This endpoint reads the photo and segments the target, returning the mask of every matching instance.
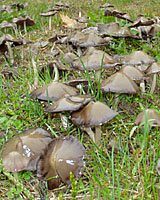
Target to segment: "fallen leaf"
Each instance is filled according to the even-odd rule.
[[[69,28],[76,28],[74,27],[78,26],[78,24],[76,20],[70,18],[66,15],[64,15],[60,13],[59,14],[63,22],[64,23],[66,24],[63,24],[64,27]]]

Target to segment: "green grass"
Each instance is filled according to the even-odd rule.
[[[36,127],[42,127],[49,130],[56,137],[68,135],[72,135],[78,138],[84,145],[87,151],[86,166],[82,177],[76,182],[72,176],[72,186],[61,185],[59,188],[52,191],[44,190],[44,195],[46,199],[50,199],[54,197],[57,199],[89,199],[126,200],[131,199],[140,200],[145,199],[150,200],[159,200],[160,187],[159,178],[156,169],[157,160],[160,156],[159,142],[160,140],[160,129],[148,127],[147,120],[143,126],[135,126],[134,121],[138,113],[146,108],[152,108],[156,110],[160,113],[160,80],[159,76],[157,82],[158,88],[153,96],[149,94],[150,88],[149,82],[145,94],[131,95],[120,95],[118,109],[119,115],[110,122],[102,126],[103,135],[101,149],[93,144],[88,135],[75,126],[69,121],[68,129],[66,130],[62,127],[59,116],[54,116],[44,112],[42,103],[32,100],[29,96],[30,90],[34,82],[34,74],[31,61],[31,54],[28,46],[26,46],[24,60],[21,60],[20,52],[20,48],[15,48],[14,51],[15,60],[17,65],[15,69],[19,76],[6,76],[1,72],[5,69],[11,70],[12,68],[4,58],[0,55],[0,146],[2,150],[7,141],[27,128]],[[22,16],[26,13],[36,21],[36,25],[32,27],[27,28],[28,32],[25,36],[23,30],[20,31],[26,40],[30,40],[34,42],[45,41],[56,33],[59,33],[62,29],[60,16],[52,18],[53,31],[47,31],[48,27],[48,19],[39,16],[39,12],[44,12],[49,8],[54,6],[54,1],[43,1],[37,0],[28,2],[28,6],[23,10],[19,12],[15,11],[11,14],[0,12],[0,23],[4,20],[8,21],[20,14]],[[19,179],[15,178],[13,174],[6,171],[2,166],[0,169],[0,199],[38,199],[40,196],[39,189],[41,185],[34,172],[18,172]],[[111,55],[125,55],[137,50],[143,50],[160,61],[160,37],[159,36],[151,43],[144,41],[129,40],[121,39],[115,39],[113,44],[100,48]],[[74,4],[67,10],[62,10],[63,13],[71,17],[78,16],[78,12],[80,8],[83,16],[89,16],[91,20],[90,26],[100,23],[108,23],[116,20],[113,18],[107,18],[103,16],[104,11],[98,8],[106,1],[89,0],[79,2],[70,0]],[[140,12],[151,17],[159,14],[160,4],[150,0],[131,1],[116,0],[112,1],[110,0],[106,2],[115,4],[115,9],[129,12],[134,20]],[[91,80],[96,78],[94,72],[79,73],[75,71],[67,73],[63,73],[62,81],[65,81],[77,78],[87,78],[90,84],[88,92],[96,97],[96,100],[105,101],[109,107],[113,107],[115,95],[111,93],[102,95],[100,90],[100,79],[105,78],[112,74],[112,70],[106,73],[102,71],[99,80],[97,80],[98,88],[98,93],[94,84]],[[47,54],[52,46],[52,43],[45,49],[39,49],[36,59],[37,67],[39,69],[55,59]],[[38,83],[40,86],[51,81],[50,73],[46,73],[43,79],[38,75]],[[63,53],[67,53],[69,49],[65,46],[56,45]],[[10,5],[12,1],[8,0],[4,0],[2,3]],[[115,141],[115,146],[110,147],[109,144],[111,140]],[[14,35],[13,30],[7,30],[6,32]],[[0,36],[4,34],[0,31]],[[25,4],[24,0],[20,2]],[[124,24],[123,20],[120,24]],[[69,117],[69,113],[65,114]]]

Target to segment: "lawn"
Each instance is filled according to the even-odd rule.
[[[102,125],[102,134],[101,143],[99,147],[95,144],[85,132],[75,125],[69,120],[70,116],[70,112],[64,113],[68,118],[68,123],[67,130],[63,125],[59,115],[45,112],[44,109],[44,103],[32,99],[29,94],[37,87],[42,86],[52,81],[53,77],[47,71],[44,76],[38,72],[49,63],[55,61],[58,57],[53,56],[50,52],[51,48],[57,50],[62,58],[68,52],[76,52],[76,49],[71,45],[50,43],[44,48],[40,48],[32,54],[30,44],[24,45],[24,56],[22,56],[21,47],[17,47],[13,48],[14,60],[13,66],[9,58],[0,54],[0,146],[2,151],[6,142],[26,129],[36,127],[41,127],[50,132],[54,137],[73,136],[79,139],[86,149],[86,166],[81,177],[77,181],[72,178],[72,185],[61,184],[58,188],[48,191],[46,182],[38,179],[35,172],[27,171],[20,172],[16,175],[7,171],[2,164],[1,158],[0,177],[0,199],[47,199],[51,200],[56,199],[88,199],[127,200],[131,199],[140,200],[145,199],[150,200],[156,200],[160,199],[160,179],[156,169],[157,162],[160,157],[160,127],[150,127],[146,119],[144,126],[140,125],[138,126],[134,123],[137,115],[142,111],[148,108],[155,109],[160,115],[160,75],[157,76],[157,85],[154,94],[150,94],[150,82],[147,81],[145,92],[140,92],[137,94],[120,94],[118,97],[118,105],[115,107],[115,98],[116,94],[110,92],[103,94],[99,87],[100,79],[96,82],[95,71],[85,73],[75,70],[61,73],[60,82],[64,82],[76,79],[87,79],[89,83],[89,88],[87,93],[95,97],[97,101],[105,102],[112,110],[117,109],[118,115],[113,119],[107,123]],[[32,0],[28,1],[22,0],[25,6],[23,10],[18,11],[15,9],[10,13],[0,11],[0,23],[5,20],[9,21],[18,15],[23,16],[28,15],[37,23],[31,27],[27,27],[27,34],[22,28],[17,34],[11,29],[0,31],[0,38],[5,32],[15,37],[24,39],[33,43],[46,41],[57,34],[74,34],[77,30],[65,28],[59,15],[52,17],[52,31],[48,30],[49,19],[41,16],[39,14],[54,6],[55,1]],[[132,52],[141,50],[156,59],[160,64],[160,36],[156,36],[151,40],[142,40],[119,38],[114,38],[112,42],[102,47],[97,47],[112,56],[117,55],[126,55]],[[115,17],[104,17],[104,10],[99,7],[107,2],[103,0],[87,0],[71,1],[71,6],[67,9],[62,9],[61,14],[67,15],[71,18],[78,17],[80,10],[82,16],[91,18],[87,26],[96,26],[97,23],[106,23],[115,22]],[[128,0],[108,0],[107,3],[113,4],[116,9],[128,13],[133,21],[138,15],[143,13],[145,17],[153,18],[159,15],[160,4],[153,0],[138,0],[134,1]],[[100,78],[105,79],[120,68],[114,70],[100,71]],[[0,5],[12,5],[13,1],[9,0],[1,0]],[[118,20],[121,26],[128,26],[128,22],[119,18]],[[33,67],[33,57],[36,65],[36,71]],[[18,0],[13,2],[18,4]],[[93,79],[97,85],[96,88]]]

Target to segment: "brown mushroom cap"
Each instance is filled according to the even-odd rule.
[[[3,163],[6,169],[11,172],[16,172],[24,170],[36,170],[36,165],[41,153],[43,152],[46,147],[51,141],[52,140],[51,136],[48,132],[41,128],[34,128],[23,131],[21,135],[15,137],[6,143],[2,153],[2,157]]]
[[[121,68],[119,72],[123,72],[124,73],[130,78],[133,80],[140,80],[144,79],[145,75],[144,73],[135,67],[131,65],[132,66],[128,65],[126,66],[122,68]]]
[[[130,65],[147,64],[151,64],[156,61],[155,59],[150,56],[146,53],[142,51],[135,51],[133,52],[129,55],[124,56],[124,62],[122,63]]]
[[[49,97],[50,102],[51,101],[55,101],[61,98],[65,95],[67,94],[70,95],[77,95],[79,91],[79,90],[73,87],[67,85],[63,83],[53,81],[53,82],[50,83],[45,85],[44,86],[34,90],[34,91],[30,93],[30,96],[34,98],[38,98],[36,99],[47,101]]]
[[[40,13],[40,15],[44,17],[48,17],[53,16],[59,12],[57,11],[51,11],[44,13]]]
[[[71,37],[69,41],[73,44],[73,45],[83,47],[98,46],[102,46],[107,44],[108,42],[102,38],[97,35],[98,34],[93,33],[85,34],[81,32],[77,32],[73,37]]]
[[[101,83],[101,90],[105,91],[106,92],[124,93],[134,93],[132,94],[136,93],[140,92],[140,91],[136,83],[132,80],[125,74],[122,72],[116,72],[116,73],[112,75]]]
[[[152,64],[145,72],[147,75],[154,74],[155,73],[159,73],[160,71],[160,64],[156,62]]]
[[[107,68],[114,67],[119,64],[112,58],[112,57],[103,51],[102,50],[98,50],[93,47],[90,47],[86,52],[86,54],[82,57],[76,61],[72,63],[72,67],[73,67],[79,70],[85,71],[86,68],[88,70],[100,70],[102,65],[102,60],[103,62],[103,68]],[[85,69],[84,68],[85,66]]]
[[[46,109],[44,110],[47,112],[59,112],[70,111],[74,111],[79,110],[82,106],[86,104],[94,98],[88,95],[77,95],[75,96],[67,96],[60,99]]]
[[[137,125],[141,125],[140,124],[145,122],[145,119],[148,115],[148,123],[153,126],[156,126],[160,127],[160,114],[156,111],[152,109],[147,109],[144,111],[140,112],[137,116],[135,120],[135,124]]]
[[[95,102],[91,101],[90,103],[81,110],[76,112],[73,112],[71,115],[71,119],[73,123],[81,127],[89,127],[100,126],[105,123],[106,123],[115,117],[118,113],[110,109],[105,103],[99,102]]]
[[[60,177],[65,184],[70,184],[70,172],[72,172],[76,179],[80,176],[85,166],[85,162],[84,160],[86,155],[85,150],[83,146],[77,139],[72,136],[67,136],[67,137],[55,139],[56,140],[52,141],[48,147],[38,163],[37,167],[38,169],[38,177],[42,177],[46,180],[49,178],[53,177],[53,178],[47,181],[49,190],[59,186],[60,182]]]
[[[5,21],[2,21],[0,25],[0,29],[7,28],[13,28],[14,29],[16,25],[12,23],[10,23],[4,20]]]
[[[30,16],[24,16],[26,17],[22,17],[14,18],[12,21],[12,23],[14,23],[18,25],[19,26],[24,26],[24,21],[26,24],[26,26],[31,26],[35,25],[35,24],[34,20],[29,17]]]

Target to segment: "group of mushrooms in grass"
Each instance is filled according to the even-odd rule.
[[[71,71],[76,70],[86,74],[91,71],[95,71],[95,77],[91,77],[90,81],[95,82],[96,93],[100,92],[104,95],[109,92],[116,93],[115,97],[115,105],[117,104],[118,94],[122,93],[127,94],[135,94],[141,91],[145,93],[145,85],[144,81],[148,81],[150,75],[153,74],[153,80],[150,93],[153,94],[156,86],[156,74],[160,72],[160,65],[156,60],[146,53],[142,51],[135,51],[128,55],[123,56],[115,55],[113,57],[96,47],[104,46],[113,42],[115,38],[151,39],[154,34],[160,29],[160,21],[158,17],[156,19],[149,19],[139,15],[134,23],[127,14],[111,9],[113,6],[106,4],[102,8],[106,8],[105,16],[114,16],[117,18],[124,19],[130,23],[130,30],[124,27],[120,27],[119,23],[115,22],[108,24],[99,24],[95,27],[86,28],[79,31],[70,36],[64,35],[56,35],[44,44],[45,47],[50,42],[54,43],[52,50],[54,49],[55,43],[65,45],[71,45],[77,50],[76,53],[69,52],[60,57],[55,56],[55,60],[51,67],[55,74],[59,71]],[[26,170],[37,171],[37,177],[46,179],[48,183],[48,188],[52,189],[59,186],[61,180],[66,184],[70,184],[70,172],[72,172],[77,179],[81,175],[85,166],[85,159],[86,155],[84,146],[74,136],[68,136],[54,139],[52,135],[42,128],[34,128],[26,130],[6,143],[2,153],[2,157],[3,163],[6,169],[11,172],[16,172]],[[106,104],[99,101],[95,101],[95,97],[86,94],[90,86],[89,79],[79,79],[64,83],[56,78],[52,82],[33,90],[30,94],[32,98],[37,99],[43,102],[48,101],[48,106],[44,108],[44,112],[59,113],[71,112],[69,120],[77,126],[88,133],[93,142],[99,147],[101,143],[101,125],[106,123],[113,119],[119,113],[109,108]],[[4,35],[0,40],[0,50],[6,57],[6,52],[10,53],[11,65],[14,61],[12,47],[19,45],[23,46],[28,43],[21,39],[15,39],[9,35]],[[147,116],[149,125],[160,127],[160,114],[153,109],[148,109],[139,114],[135,121],[136,125],[144,124]],[[0,23],[0,27],[4,28],[7,23],[10,29],[12,24],[16,31],[19,31],[14,27],[23,25],[25,33],[27,33],[26,25],[33,25],[36,23],[27,16],[13,19],[11,25],[7,22]],[[50,9],[48,13],[41,13],[40,16],[50,16],[49,28],[51,31],[51,16],[56,15],[63,9],[63,5],[66,8],[70,5],[57,3],[55,8]],[[113,73],[106,79],[102,77],[102,73],[111,69]],[[131,30],[137,28],[139,35],[132,35]],[[159,175],[160,173],[160,159],[157,164],[157,169]],[[35,45],[30,41],[33,48],[40,48],[40,44]],[[32,56],[32,63],[34,66],[34,56]],[[77,22],[79,27],[81,22]]]

